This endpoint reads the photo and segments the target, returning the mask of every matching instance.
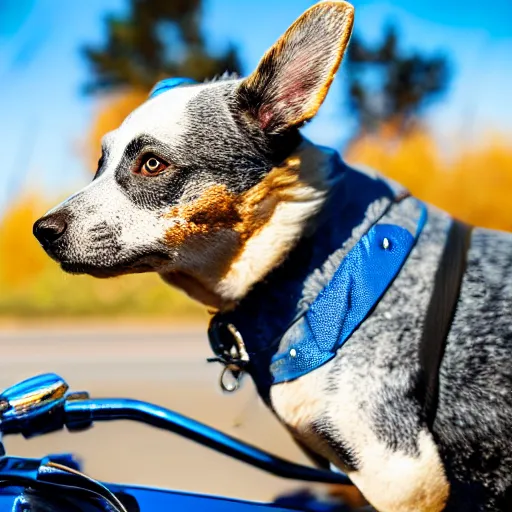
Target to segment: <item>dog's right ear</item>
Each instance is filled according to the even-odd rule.
[[[353,5],[340,1],[330,1],[316,4],[304,13],[266,53],[253,73],[241,83],[237,92],[239,105],[266,133],[279,133],[293,127],[298,127],[313,117],[323,102],[339,66],[351,34],[354,15]]]

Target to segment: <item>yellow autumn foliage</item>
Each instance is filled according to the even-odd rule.
[[[0,224],[0,287],[1,291],[17,289],[22,286],[30,286],[33,278],[41,274],[48,265],[48,258],[40,248],[35,238],[31,235],[33,222],[44,209],[43,201],[34,195],[29,195],[11,207],[8,213],[2,220]]]
[[[473,224],[512,232],[512,139],[497,135],[491,135],[472,148],[460,143],[450,149],[450,155],[444,155],[431,136],[425,130],[417,130],[398,139],[384,130],[377,135],[361,137],[351,145],[345,156],[348,163],[370,166],[407,187],[414,195],[447,211],[457,218]]]

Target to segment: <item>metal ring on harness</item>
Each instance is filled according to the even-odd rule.
[[[239,389],[242,378],[246,367],[250,360],[249,355],[246,349],[242,335],[232,323],[216,322],[212,321],[208,330],[209,341],[216,357],[207,359],[208,362],[219,362],[224,365],[219,381],[221,389],[226,392],[233,392]]]

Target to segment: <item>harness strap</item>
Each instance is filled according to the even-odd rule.
[[[467,254],[470,243],[472,227],[460,221],[453,220],[447,236],[446,242],[435,277],[433,290],[425,317],[424,326],[419,351],[419,357],[425,395],[424,408],[427,425],[431,430],[437,413],[439,389],[439,371],[445,349],[446,342],[456,310],[457,303],[466,266]]]

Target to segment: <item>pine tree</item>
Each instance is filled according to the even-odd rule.
[[[98,47],[88,46],[84,47],[84,54],[91,67],[92,79],[86,86],[86,91],[92,93],[104,90],[114,90],[124,86],[146,90],[152,87],[157,81],[170,76],[180,76],[189,77],[201,81],[226,71],[236,72],[240,69],[236,50],[232,45],[224,52],[219,55],[212,54],[207,48],[201,26],[202,0],[129,0],[128,14],[124,16],[111,16],[106,17],[107,37],[105,44]]]
[[[446,91],[449,81],[449,68],[447,60],[444,56],[429,57],[418,53],[407,55],[402,52],[399,47],[398,33],[395,27],[389,26],[385,32],[383,41],[375,47],[369,47],[357,36],[353,37],[348,49],[347,64],[347,71],[349,95],[349,106],[358,121],[358,135],[377,130],[386,124],[393,125],[399,133],[406,131],[417,124],[427,107]]]

